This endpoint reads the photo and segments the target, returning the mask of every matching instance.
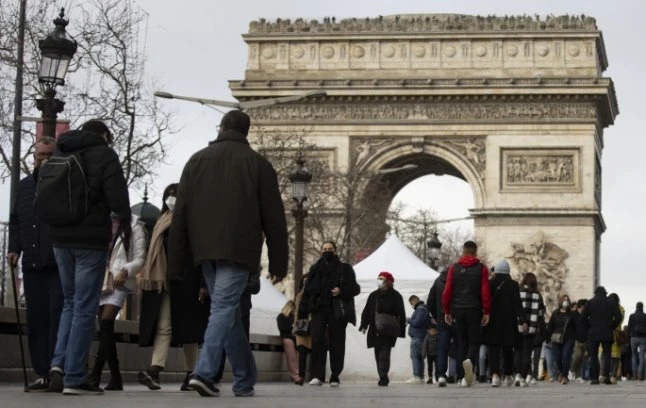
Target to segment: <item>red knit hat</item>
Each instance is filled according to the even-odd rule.
[[[378,277],[382,277],[386,279],[385,280],[390,282],[393,283],[395,281],[393,276],[391,273],[384,271],[379,273]]]

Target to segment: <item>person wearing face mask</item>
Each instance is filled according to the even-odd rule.
[[[338,387],[340,383],[339,377],[343,369],[345,353],[346,329],[348,323],[356,324],[356,315],[354,305],[354,297],[360,293],[360,286],[356,281],[356,277],[352,266],[342,262],[336,254],[336,244],[331,241],[326,241],[323,245],[321,258],[310,269],[298,310],[298,319],[305,319],[310,316],[311,324],[312,349],[311,362],[312,379],[310,385],[322,385],[325,381],[325,369],[328,349],[329,347],[331,371],[330,382],[330,387]],[[329,338],[326,342],[326,333]]]
[[[548,340],[552,345],[552,352],[559,374],[559,381],[564,385],[569,383],[568,375],[571,364],[574,345],[577,335],[576,325],[578,320],[573,315],[570,307],[571,303],[568,295],[563,295],[559,297],[560,307],[552,313],[547,328]]]
[[[48,236],[48,226],[39,220],[34,211],[33,203],[35,195],[39,168],[53,155],[56,146],[54,138],[44,136],[35,145],[33,173],[22,179],[18,185],[17,196],[10,213],[9,228],[9,241],[7,261],[10,267],[16,268],[22,254],[22,271],[29,329],[27,334],[29,351],[33,369],[38,379],[26,389],[29,393],[47,391],[49,384],[48,374],[54,350],[61,312],[63,305],[63,294],[57,266],[51,242]]]
[[[110,379],[108,384],[105,388],[106,391],[118,391],[123,390],[123,383],[120,371],[114,332],[115,320],[125,301],[127,295],[136,288],[136,274],[143,268],[146,255],[146,239],[145,226],[136,216],[132,216],[131,228],[132,232],[131,237],[127,237],[119,230],[118,215],[113,213],[111,216],[113,220],[113,238],[109,260],[105,275],[103,289],[99,304],[99,345],[93,368],[89,376],[94,385],[100,386],[103,367],[107,363],[110,370]]]
[[[208,314],[208,305],[201,303],[208,295],[205,289],[200,289],[200,274],[194,271],[192,263],[185,264],[186,270],[193,273],[187,273],[182,281],[168,279],[167,272],[168,241],[172,217],[176,202],[177,184],[171,184],[164,190],[162,211],[155,225],[151,238],[145,265],[140,274],[140,283],[142,291],[139,331],[139,346],[144,347],[153,347],[151,366],[137,375],[138,382],[153,390],[161,389],[159,373],[164,369],[170,346],[179,345],[183,346],[187,374],[181,386],[181,391],[190,391],[188,384],[189,377],[196,363],[198,352],[198,345],[203,339],[206,323],[205,314]]]
[[[387,272],[382,272],[378,274],[377,285],[377,289],[370,294],[361,315],[361,321],[359,329],[364,335],[367,331],[367,348],[374,348],[374,354],[379,377],[378,386],[385,387],[389,385],[389,378],[388,374],[390,366],[390,360],[391,350],[396,344],[397,337],[405,338],[406,320],[406,313],[403,298],[399,292],[393,288],[395,279],[391,273]],[[377,313],[393,316],[398,320],[400,327],[399,333],[397,335],[378,333],[376,329],[376,317]]]

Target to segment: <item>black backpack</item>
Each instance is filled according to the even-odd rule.
[[[39,169],[37,186],[34,202],[34,209],[40,220],[48,224],[57,226],[77,224],[84,219],[88,210],[88,188],[82,156],[83,149],[67,155],[55,156],[50,159]]]

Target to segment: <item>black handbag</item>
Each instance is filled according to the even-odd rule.
[[[383,313],[378,313],[378,298],[375,303],[375,331],[377,336],[390,337],[399,337],[401,329],[399,317],[395,316],[391,314]]]
[[[302,336],[306,336],[310,334],[310,320],[308,319],[298,319],[294,324],[294,334],[297,335]]]
[[[559,332],[553,333],[552,334],[550,338],[551,343],[560,345],[564,343],[564,336],[567,329],[568,325],[570,319],[568,317],[567,319],[563,329],[563,332]]]

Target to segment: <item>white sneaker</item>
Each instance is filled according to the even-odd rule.
[[[527,387],[530,385],[525,381],[527,380],[521,379],[520,382],[520,387]]]
[[[529,385],[533,385],[532,383],[533,377],[531,375],[527,375],[527,376],[525,380],[526,383],[529,387]]]
[[[463,380],[467,380],[466,381],[469,387],[473,384],[474,380],[473,365],[470,359],[468,359],[463,361],[462,365],[464,370],[464,376]]]
[[[417,377],[418,376],[414,376],[405,382],[408,384],[423,384],[424,382],[423,378]]]
[[[529,384],[533,386],[537,384],[537,382],[536,378],[532,377],[531,378],[531,379],[529,383]]]
[[[585,384],[586,382],[583,378],[579,377],[575,379],[575,383],[578,384]]]
[[[466,379],[464,377],[460,382],[459,386],[462,387],[470,387],[470,385]]]
[[[506,387],[510,387],[514,384],[514,380],[512,376],[505,376],[504,381],[505,388]]]
[[[493,387],[499,387],[501,382],[499,375],[495,374],[492,376],[491,385]]]
[[[444,377],[440,377],[438,380],[438,387],[446,387],[447,385],[447,379]]]
[[[626,382],[624,381],[628,381],[628,378],[624,376],[622,376],[621,379],[621,381]]]
[[[513,382],[513,385],[518,387],[521,386],[522,378],[520,375],[521,374],[517,374]]]
[[[330,387],[334,388],[338,388],[340,386],[340,382],[336,381],[332,381],[329,383]]]
[[[322,386],[323,384],[323,382],[317,378],[313,378],[309,383],[309,385],[314,386]]]

